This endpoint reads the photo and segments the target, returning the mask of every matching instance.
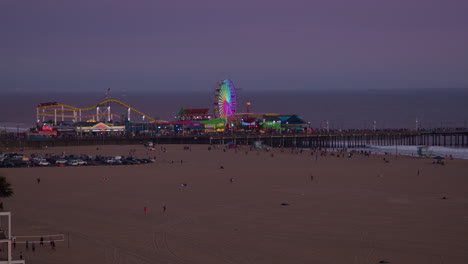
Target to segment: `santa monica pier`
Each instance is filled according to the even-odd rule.
[[[129,144],[150,141],[155,143],[174,144],[243,144],[250,145],[258,142],[271,147],[326,147],[335,148],[362,147],[368,145],[407,145],[468,147],[468,128],[439,128],[428,130],[419,128],[416,120],[414,128],[380,130],[375,128],[364,130],[343,130],[330,129],[328,125],[321,127],[317,127],[296,114],[264,113],[251,112],[251,101],[241,106],[237,104],[236,88],[231,80],[221,80],[213,88],[213,104],[196,108],[181,108],[177,111],[173,120],[161,120],[151,113],[143,113],[135,107],[110,97],[108,89],[106,99],[91,106],[79,107],[60,102],[39,103],[36,108],[36,126],[25,133],[1,133],[0,147],[29,147],[101,144]]]

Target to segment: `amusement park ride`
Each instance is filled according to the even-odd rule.
[[[182,109],[175,121],[170,122],[154,118],[136,109],[121,101],[107,97],[104,101],[100,102],[93,106],[85,108],[77,107],[56,102],[40,103],[36,109],[37,123],[47,124],[55,126],[65,123],[71,123],[75,126],[79,126],[79,130],[83,130],[86,125],[82,123],[103,123],[111,124],[127,122],[133,124],[154,124],[158,126],[174,126],[175,130],[205,129],[206,132],[210,132],[239,129],[260,129],[260,123],[266,129],[278,129],[283,125],[289,125],[285,117],[278,114],[250,113],[250,102],[246,103],[247,108],[247,112],[243,113],[237,113],[237,99],[236,88],[231,80],[225,79],[217,83],[214,90],[214,100],[213,104],[214,116],[208,115],[208,108],[192,109]],[[131,118],[132,112],[135,117]],[[110,89],[108,89],[106,95],[107,96]],[[107,126],[104,124],[99,124],[102,126]]]
[[[141,116],[143,122],[146,120],[156,122],[156,119],[153,118],[118,100],[112,99],[107,99],[93,106],[86,108],[80,108],[56,102],[42,103],[38,105],[36,109],[37,115],[37,122],[46,122],[48,118],[53,118],[54,126],[59,122],[72,121],[72,123],[91,120],[94,121],[105,121],[110,122],[115,118],[121,118],[121,116],[111,112],[111,104],[116,104],[125,107],[127,110],[127,117],[130,121],[131,111]]]
[[[217,83],[215,90],[215,95],[214,110],[215,118],[220,118],[229,119],[235,116],[237,109],[237,100],[236,89],[233,84],[231,80],[224,80]]]
[[[127,114],[126,118],[130,121],[132,112],[141,117],[141,122],[153,122],[157,123],[165,121],[156,119],[132,107],[125,103],[115,99],[105,98],[107,99],[93,106],[85,108],[77,107],[56,102],[49,102],[39,104],[36,109],[37,123],[49,122],[53,120],[54,126],[61,122],[71,122],[73,123],[87,121],[100,122],[98,121],[111,122],[116,119],[121,119],[123,116],[110,111],[114,109],[114,105],[126,108]],[[237,104],[236,89],[231,80],[224,80],[218,82],[215,89],[214,117],[223,119],[230,120],[235,116],[237,109]]]

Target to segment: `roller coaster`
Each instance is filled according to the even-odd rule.
[[[105,121],[110,122],[116,119],[122,119],[123,115],[116,114],[111,112],[111,104],[116,104],[127,109],[126,117],[130,122],[131,112],[135,113],[142,117],[142,122],[159,122],[154,118],[149,116],[121,101],[114,99],[107,99],[93,106],[86,108],[81,108],[55,102],[41,103],[36,108],[37,122],[44,122],[48,121],[52,118],[55,125],[59,122],[72,121],[73,123],[92,120],[93,121]],[[90,111],[96,111],[91,114]]]

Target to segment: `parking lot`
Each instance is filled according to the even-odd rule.
[[[68,166],[84,166],[107,165],[136,165],[156,162],[154,159],[146,158],[139,158],[120,156],[101,156],[79,155],[58,155],[45,157],[34,154],[28,156],[16,153],[0,153],[0,167],[4,168],[7,167],[48,167],[55,166],[59,167]]]

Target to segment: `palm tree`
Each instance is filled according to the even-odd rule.
[[[14,193],[13,189],[12,189],[11,185],[12,184],[7,181],[5,176],[0,176],[0,198],[4,198],[11,197]],[[3,210],[3,202],[0,202],[0,210]]]

